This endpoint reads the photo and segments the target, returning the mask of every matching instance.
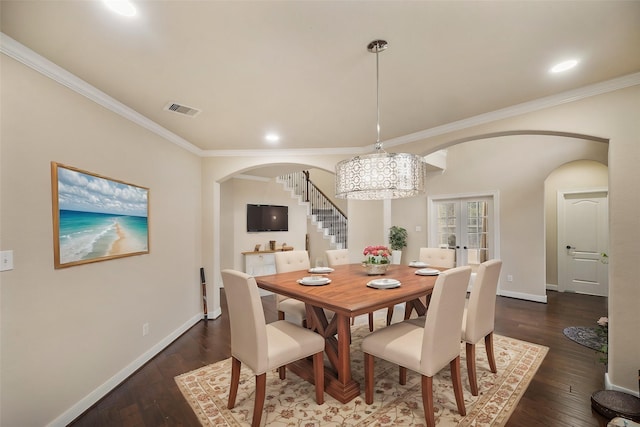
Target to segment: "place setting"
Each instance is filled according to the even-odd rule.
[[[415,274],[425,276],[436,276],[440,274],[440,271],[436,269],[432,268],[421,268],[423,269],[416,270]]]
[[[331,283],[331,279],[327,277],[323,276],[319,276],[313,275],[315,276],[307,276],[297,280],[297,283],[307,286],[322,286]]]
[[[332,269],[334,268],[321,266],[315,266],[317,267],[313,267],[308,270],[309,273],[320,274],[327,274],[332,272],[336,270]]]
[[[395,279],[389,278],[378,278],[380,279],[375,279],[368,282],[366,286],[377,289],[391,289],[396,288],[401,286],[401,282]]]
[[[428,267],[428,264],[426,262],[418,261],[412,261],[409,263],[409,267],[418,268],[424,268]]]

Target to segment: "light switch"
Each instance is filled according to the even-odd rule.
[[[416,226],[415,227],[415,231],[417,232],[421,232],[422,228],[422,227],[418,225]]]
[[[9,250],[5,251],[0,251],[0,271],[5,271],[14,269],[13,268],[13,252],[12,250]]]

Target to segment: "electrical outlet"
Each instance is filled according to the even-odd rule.
[[[0,254],[0,271],[5,271],[14,269],[13,268],[13,252],[12,250],[8,250],[6,251],[1,251]]]
[[[149,334],[149,323],[144,323],[142,326],[142,335],[145,336]]]
[[[509,282],[513,282],[513,276],[511,275],[507,275],[507,281]]]

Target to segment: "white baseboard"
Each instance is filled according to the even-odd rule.
[[[57,427],[61,427],[66,426],[131,375],[165,348],[186,331],[203,318],[202,312],[190,319],[128,365],[112,377],[51,422],[46,426]]]
[[[547,284],[546,287],[547,290],[556,291],[558,291],[558,285],[556,284]]]
[[[547,296],[545,295],[543,296],[517,292],[509,291],[499,290],[498,295],[508,297],[542,303],[547,303]]]
[[[213,311],[213,312],[208,315],[208,319],[211,320],[216,319],[221,316],[222,312],[220,306]]]

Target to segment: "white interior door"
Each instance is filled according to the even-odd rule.
[[[608,252],[608,197],[606,189],[586,192],[558,192],[558,287],[560,291],[565,291],[604,296],[608,296],[608,258],[601,255]]]

